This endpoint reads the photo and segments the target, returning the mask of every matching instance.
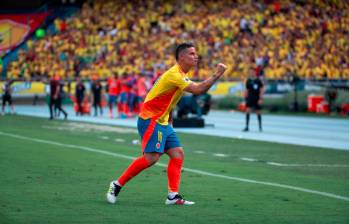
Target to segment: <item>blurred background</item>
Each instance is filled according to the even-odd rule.
[[[172,54],[177,44],[183,42],[194,42],[201,60],[191,75],[192,80],[202,80],[211,75],[217,62],[222,62],[229,66],[224,78],[211,89],[205,103],[216,109],[245,111],[243,92],[251,66],[265,85],[264,111],[274,113],[329,114],[335,116],[349,116],[349,3],[345,1],[330,0],[260,1],[216,1],[210,0],[192,1],[188,0],[168,1],[107,1],[59,0],[11,1],[3,0],[0,4],[0,68],[1,86],[10,81],[12,85],[12,96],[15,104],[43,104],[48,103],[50,91],[49,85],[50,79],[58,79],[64,92],[63,103],[73,105],[76,80],[79,76],[86,88],[85,103],[92,102],[92,85],[96,80],[100,80],[103,88],[101,104],[105,107],[109,91],[107,80],[114,76],[121,81],[125,80],[127,90],[136,94],[142,84],[147,91],[159,76],[176,62]],[[137,106],[133,101],[128,103],[129,107],[126,112],[126,116],[136,116]],[[202,103],[196,102],[203,107]]]

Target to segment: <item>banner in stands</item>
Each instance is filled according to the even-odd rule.
[[[49,84],[46,84],[42,82],[27,82],[15,81],[11,86],[13,95],[18,96],[23,96],[42,95],[49,94]],[[69,92],[74,95],[75,87],[75,82],[71,82],[69,88],[68,85],[65,85],[64,90],[65,92]],[[84,82],[87,91],[90,91],[90,86],[89,82]],[[0,82],[0,86],[2,88],[5,82]],[[0,93],[2,94],[3,93],[3,89],[1,88],[0,89]],[[103,87],[106,84],[102,83]]]
[[[45,84],[41,82],[15,82],[11,85],[12,89],[12,93],[15,95],[32,95],[36,94],[40,95],[41,94],[45,94]],[[0,83],[1,88],[4,84],[4,82],[0,82]],[[0,92],[2,93],[2,87]]]
[[[38,95],[45,94],[49,93],[49,85],[42,82],[14,82],[12,86],[13,90],[13,94],[18,95],[30,95],[34,94]],[[244,82],[221,82],[217,83],[209,90],[209,94],[213,96],[228,96],[226,95],[242,96],[245,89]],[[294,90],[294,86],[288,83],[283,82],[271,81],[266,84],[265,94],[283,94]],[[297,85],[297,90],[318,90],[322,87],[307,84],[303,81]],[[65,89],[66,92],[70,91],[73,95],[75,88],[75,82],[71,82],[69,90],[66,84]],[[84,82],[85,86],[88,92],[90,88],[89,82]],[[4,82],[0,82],[0,87],[3,86]],[[105,86],[105,82],[102,82],[102,85]],[[1,89],[0,93],[2,93]]]
[[[13,48],[19,45],[27,36],[27,35],[31,33],[40,26],[45,19],[50,13],[48,12],[43,12],[41,13],[37,13],[15,14],[0,14],[0,55],[8,50]]]
[[[214,96],[221,96],[232,95],[241,96],[243,91],[244,91],[244,84],[241,82],[219,82],[212,86],[210,90],[209,89],[209,94],[213,95]]]

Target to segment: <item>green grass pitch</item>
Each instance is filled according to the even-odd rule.
[[[184,197],[197,203],[192,207],[168,206],[164,204],[167,193],[167,185],[166,168],[161,165],[167,163],[166,154],[160,159],[160,166],[152,166],[127,184],[121,192],[117,204],[111,205],[106,202],[105,195],[110,181],[118,177],[133,159],[141,154],[140,145],[132,144],[139,138],[136,129],[65,121],[50,121],[46,119],[18,116],[1,116],[0,124],[0,223],[138,223],[256,223],[295,223],[299,224],[312,223],[349,223],[349,151],[344,151],[237,139],[186,134],[178,134],[185,151],[184,170],[182,174],[181,193]],[[271,161],[285,166],[269,165]],[[254,159],[256,161],[247,161],[240,158]],[[281,186],[292,186],[287,188]]]

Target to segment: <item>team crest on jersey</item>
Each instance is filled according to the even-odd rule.
[[[159,141],[156,145],[156,148],[159,149],[160,147],[160,145]]]

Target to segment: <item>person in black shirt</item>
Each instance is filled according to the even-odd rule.
[[[10,107],[11,111],[12,115],[14,112],[14,108],[12,100],[12,88],[11,86],[13,82],[11,81],[13,80],[6,80],[2,88],[3,92],[2,99],[2,114],[5,114],[5,107],[7,102]]]
[[[101,103],[102,91],[103,87],[98,77],[95,81],[94,79],[91,86],[91,90],[93,95],[93,102],[94,112],[94,116],[97,116],[98,114],[98,107],[100,111],[100,115],[104,114],[103,113],[103,109]]]
[[[258,120],[259,127],[259,131],[262,131],[262,121],[261,114],[260,109],[261,111],[261,105],[263,101],[264,86],[260,78],[257,77],[256,71],[252,68],[250,70],[250,77],[247,79],[246,84],[245,96],[246,104],[246,127],[242,130],[246,132],[249,131],[249,127],[250,113],[252,109],[256,112]]]
[[[56,109],[64,114],[64,118],[67,119],[68,114],[67,113],[65,110],[63,110],[61,106],[63,104],[61,103],[62,99],[63,83],[60,82],[60,78],[57,76],[55,76],[51,78],[50,83],[50,96],[49,103],[50,119],[51,121],[54,117],[53,114]]]
[[[82,116],[83,114],[83,102],[85,94],[85,87],[80,77],[77,77],[76,85],[75,90],[76,104],[77,102],[78,108],[78,109],[76,113],[77,116],[80,115]]]

